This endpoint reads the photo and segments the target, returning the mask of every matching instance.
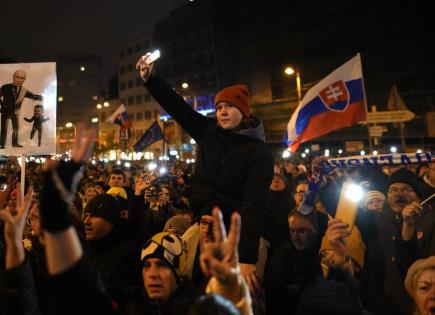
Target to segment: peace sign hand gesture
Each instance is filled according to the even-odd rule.
[[[4,221],[4,234],[6,245],[6,269],[9,269],[20,266],[24,261],[25,256],[22,241],[24,228],[32,199],[33,191],[32,186],[28,191],[23,201],[21,194],[20,183],[17,186],[17,204],[16,209],[4,209],[0,210],[0,220]],[[16,211],[15,215],[11,214],[11,210]]]
[[[213,208],[214,228],[214,236],[215,238],[213,242],[206,243],[200,257],[200,263],[203,273],[207,276],[212,276],[216,277],[218,281],[224,284],[236,284],[239,278],[240,272],[238,258],[238,247],[240,236],[241,219],[238,213],[234,212],[231,218],[231,225],[228,237],[226,231],[223,221],[222,212],[217,208]]]

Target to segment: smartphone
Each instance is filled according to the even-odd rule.
[[[160,51],[158,50],[156,50],[150,54],[149,53],[143,56],[142,55],[142,59],[148,64],[151,64],[156,61],[156,60],[160,58]]]
[[[340,197],[337,208],[335,218],[341,220],[349,225],[348,229],[351,231],[355,223],[359,202],[363,196],[362,188],[352,183],[348,182],[344,182],[341,190]]]

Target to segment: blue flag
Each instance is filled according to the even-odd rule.
[[[145,148],[158,141],[163,139],[163,133],[157,121],[155,121],[151,126],[149,129],[147,129],[141,138],[134,146],[135,153],[136,152],[142,152]]]

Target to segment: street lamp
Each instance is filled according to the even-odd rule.
[[[106,101],[103,103],[104,107],[108,107],[109,106],[109,102]]]
[[[193,95],[194,101],[194,110],[197,111],[197,97],[194,91],[190,90],[190,91]],[[181,85],[182,88],[186,90],[189,89],[189,84],[187,82],[183,82]]]
[[[101,109],[102,107],[102,105],[101,104],[97,104],[96,108],[97,106],[97,109]]]
[[[65,127],[70,128],[74,125],[70,122],[67,122],[65,125]]]
[[[300,103],[301,99],[301,83],[300,74],[298,70],[297,72],[294,68],[290,67],[286,67],[284,70],[284,73],[289,76],[294,75],[292,74],[296,73],[296,84],[298,99],[298,103]]]

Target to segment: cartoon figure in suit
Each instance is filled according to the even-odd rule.
[[[0,149],[4,149],[6,141],[8,120],[11,120],[13,129],[12,136],[12,147],[23,147],[18,143],[19,119],[19,115],[24,98],[42,101],[43,96],[32,93],[22,86],[26,78],[26,74],[25,70],[19,69],[13,73],[13,83],[3,85],[0,89],[1,122],[0,139]]]
[[[45,118],[43,115],[43,106],[39,104],[34,106],[34,114],[30,119],[25,117],[24,118],[25,121],[30,123],[33,122],[32,131],[31,129],[30,139],[33,139],[33,137],[36,131],[38,131],[38,147],[41,146],[41,142],[43,125],[42,124],[48,120],[49,120],[49,117]]]

